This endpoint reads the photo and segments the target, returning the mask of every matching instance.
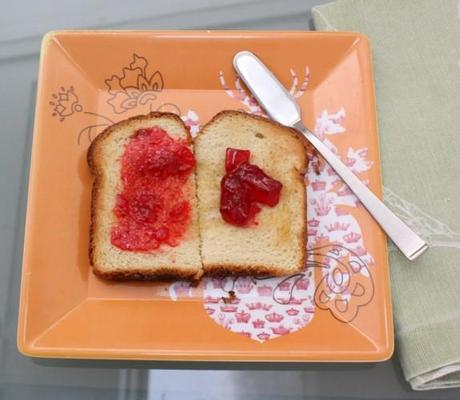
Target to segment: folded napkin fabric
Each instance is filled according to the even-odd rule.
[[[333,3],[315,7],[312,11],[315,28],[319,30],[362,32],[369,38],[373,52],[373,58],[385,199],[386,203],[415,230],[430,243],[431,249],[412,264],[394,249],[390,251],[390,259],[396,339],[396,347],[406,379],[414,390],[422,390],[460,386],[460,0],[338,0]]]

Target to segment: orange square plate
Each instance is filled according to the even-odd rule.
[[[91,178],[86,161],[86,152],[95,135],[114,122],[154,110],[171,111],[180,115],[193,134],[216,113],[224,109],[239,109],[256,114],[264,114],[234,74],[232,63],[233,54],[244,49],[254,51],[289,89],[301,105],[304,122],[342,158],[349,167],[380,196],[381,186],[373,82],[369,44],[366,38],[356,33],[167,31],[155,32],[52,32],[43,39],[30,177],[17,345],[24,354],[41,357],[161,360],[312,361],[374,361],[387,359],[393,351],[393,333],[385,236],[357,200],[323,161],[313,154],[306,177],[308,202],[308,260],[303,273],[281,278],[259,279],[249,278],[203,279],[196,288],[185,282],[112,282],[99,279],[92,273],[88,260],[88,242]],[[227,300],[230,290],[235,291],[236,299]]]

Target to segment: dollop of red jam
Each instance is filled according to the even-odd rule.
[[[114,210],[117,221],[111,232],[111,240],[112,244],[123,250],[134,251],[151,251],[159,248],[162,243],[171,246],[177,246],[188,227],[191,219],[191,208],[184,192],[184,187],[195,166],[195,159],[185,140],[176,140],[170,137],[163,129],[156,127],[137,130],[126,146],[121,161],[121,169],[122,191],[117,195]]]
[[[226,173],[221,181],[220,211],[223,219],[230,224],[238,226],[249,226],[254,220],[256,215],[261,209],[258,203],[272,207],[276,206],[279,202],[282,184],[269,176],[259,167],[250,163],[249,160],[251,154],[249,150],[244,150],[227,148],[225,165]]]

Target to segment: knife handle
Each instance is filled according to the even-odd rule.
[[[317,150],[354,193],[369,212],[394,243],[408,259],[412,261],[428,249],[427,243],[422,239],[399,218],[366,186],[359,179],[317,136],[304,127],[302,123],[298,122],[293,127],[300,131],[306,138]]]

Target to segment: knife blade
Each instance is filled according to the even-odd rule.
[[[284,125],[294,128],[302,134],[329,164],[355,194],[364,206],[392,241],[409,260],[414,260],[428,249],[428,244],[397,216],[368,188],[356,176],[317,136],[304,126],[301,119],[301,109],[296,101],[274,75],[256,55],[248,51],[241,51],[234,56],[233,63],[235,69],[247,87],[262,107],[272,119]]]

